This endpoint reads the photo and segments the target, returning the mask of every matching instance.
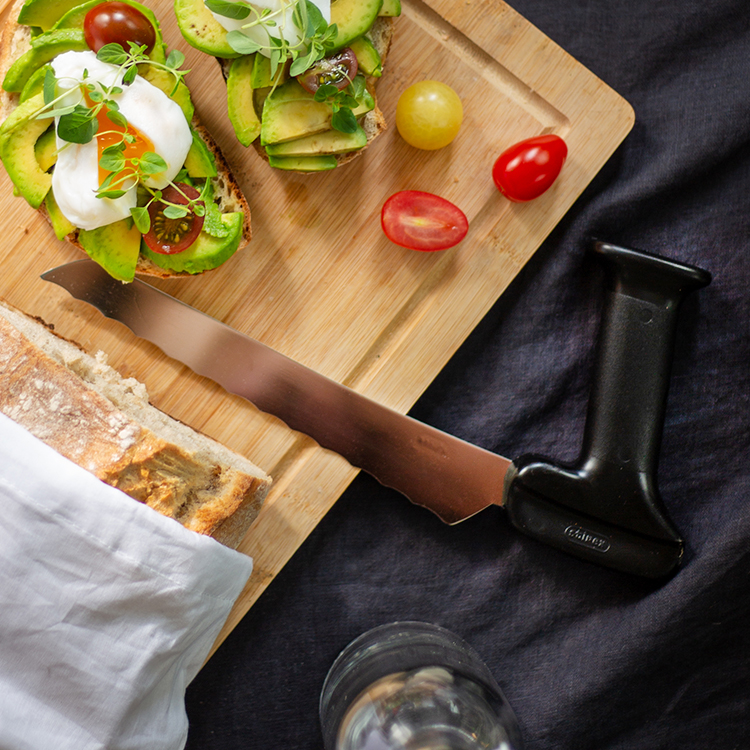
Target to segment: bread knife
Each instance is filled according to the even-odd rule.
[[[590,562],[653,579],[673,573],[681,562],[685,543],[669,518],[657,488],[656,470],[669,382],[678,307],[687,294],[711,282],[708,272],[649,253],[596,241],[593,248],[605,268],[606,293],[595,368],[580,459],[572,465],[561,465],[539,455],[525,455],[513,461],[450,435],[389,408],[301,364],[138,279],[126,285],[114,279],[90,258],[72,262],[43,273],[42,278],[62,286],[74,297],[92,305],[160,348],[163,352],[306,435],[421,506],[433,511],[447,524],[459,523],[493,504],[505,508],[512,525],[530,536]]]

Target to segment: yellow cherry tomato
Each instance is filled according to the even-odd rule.
[[[396,111],[396,125],[399,132],[406,142],[415,147],[426,150],[434,150],[442,148],[451,143],[459,132],[463,117],[463,110],[461,100],[453,89],[442,82],[427,80],[412,84],[400,96]]]

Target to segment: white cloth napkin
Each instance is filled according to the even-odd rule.
[[[0,750],[136,750],[183,749],[188,733],[184,697],[186,687],[199,670],[252,569],[252,560],[143,506],[62,457],[0,413]]]

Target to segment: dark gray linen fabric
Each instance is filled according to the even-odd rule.
[[[711,285],[693,295],[681,310],[658,474],[659,487],[671,517],[687,541],[683,568],[667,581],[652,583],[581,562],[513,531],[500,509],[491,509],[452,529],[366,476],[359,476],[188,689],[189,750],[321,749],[316,703],[327,671],[340,650],[363,631],[392,620],[414,619],[434,622],[458,633],[482,655],[515,709],[529,750],[740,750],[750,745],[750,251],[750,18],[747,0],[514,0],[512,6],[627,99],[637,112],[634,130],[413,409],[413,416],[511,458],[530,451],[572,462],[580,448],[602,298],[602,270],[587,249],[591,235],[702,267],[714,275]]]

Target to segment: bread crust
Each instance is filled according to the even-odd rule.
[[[77,345],[58,336],[40,319],[34,319],[0,300],[0,411],[65,457],[131,497],[198,533],[209,535],[229,547],[237,547],[260,510],[272,480],[253,463],[150,406],[144,386],[133,379],[124,379],[103,360],[103,355],[94,358]]]
[[[202,124],[198,116],[194,115],[190,125],[199,135],[215,159],[217,170],[217,177],[211,179],[214,191],[214,197],[222,211],[243,211],[243,227],[242,238],[236,252],[240,251],[250,242],[252,235],[250,207],[220,148],[208,130]],[[13,62],[30,48],[31,32],[29,27],[18,24],[16,20],[25,0],[15,0],[2,33],[2,48],[0,52],[0,83]],[[144,256],[140,254],[136,268],[136,274],[162,278],[185,277],[199,276],[207,272],[195,273],[174,271],[157,266]],[[7,92],[0,87],[0,125],[19,104],[19,94]],[[65,236],[65,240],[85,254],[85,251],[79,240],[79,231],[77,230]],[[43,204],[37,211],[52,225]]]

